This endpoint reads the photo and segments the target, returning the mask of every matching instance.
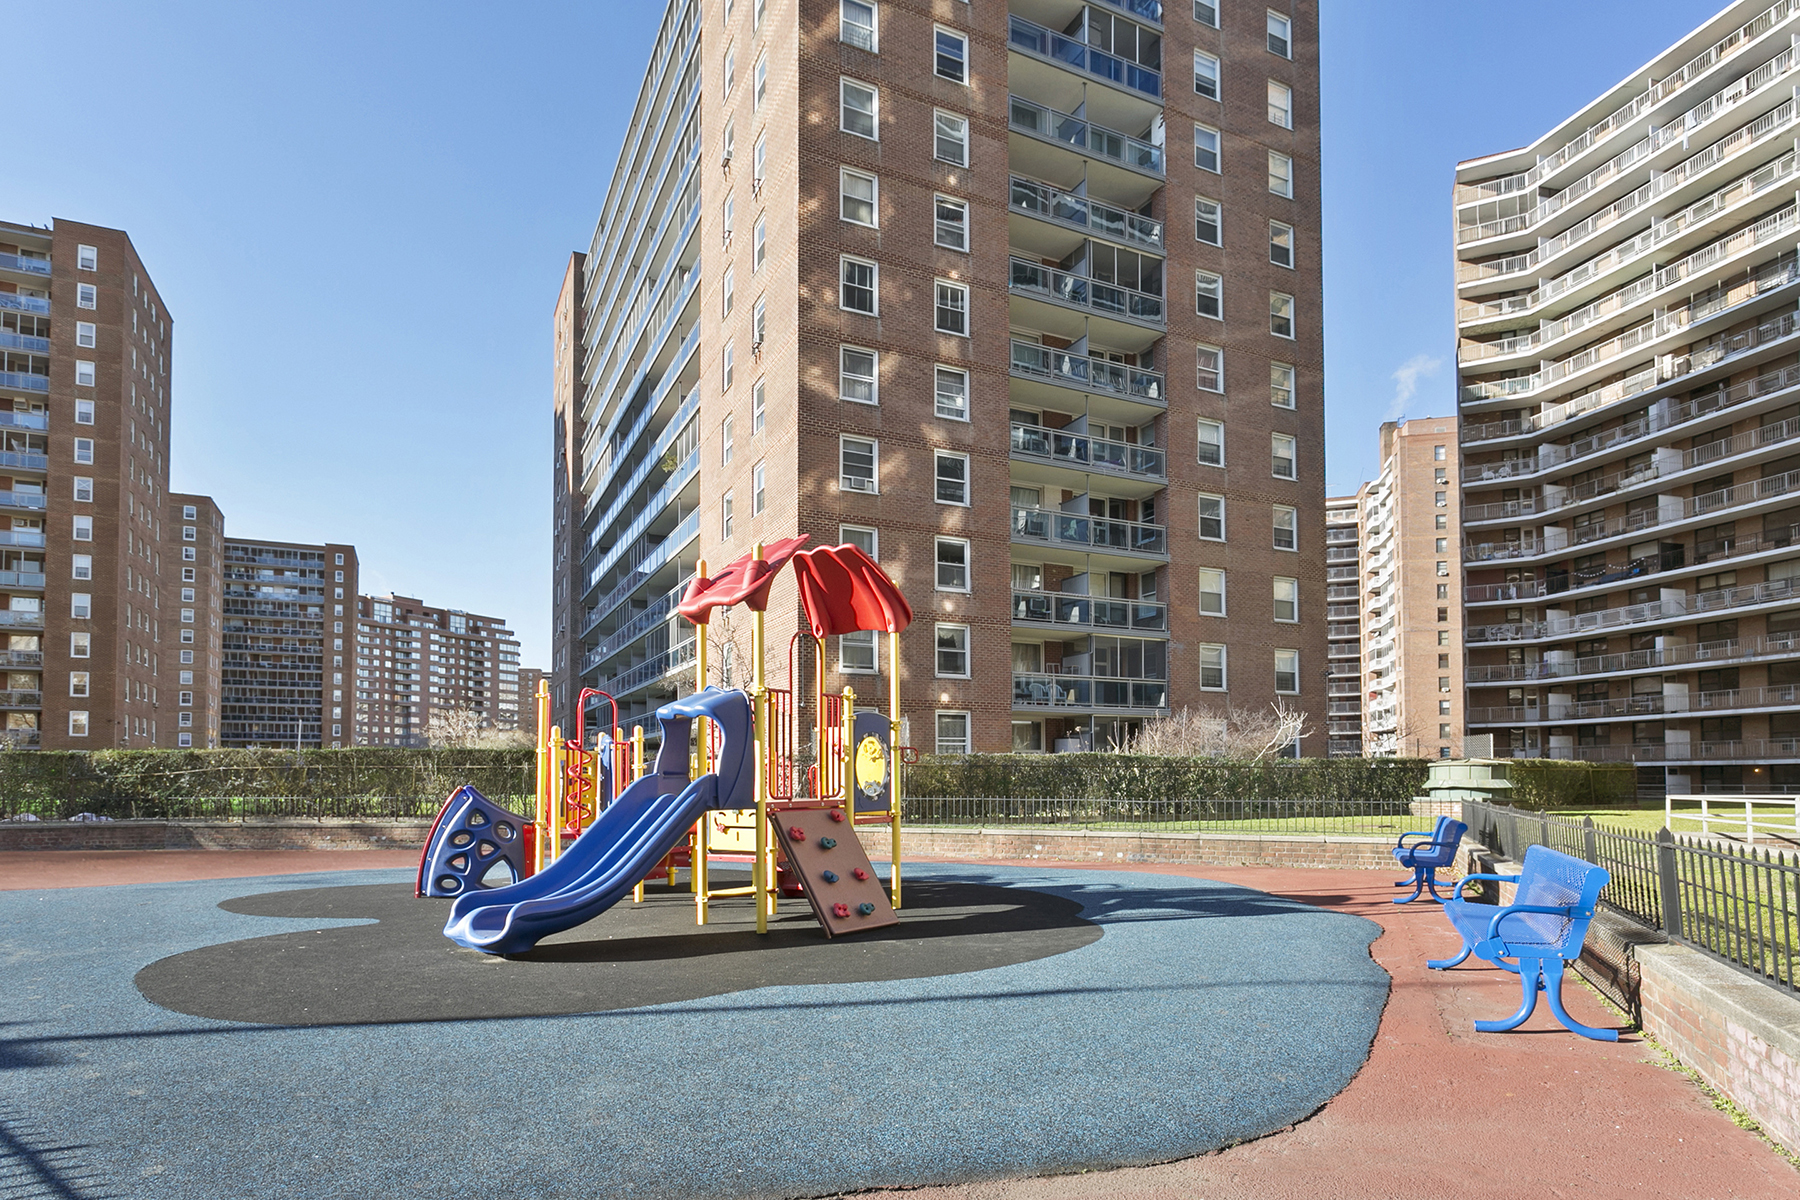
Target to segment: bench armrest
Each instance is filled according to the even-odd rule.
[[[1508,916],[1531,913],[1561,916],[1566,918],[1573,917],[1576,911],[1573,906],[1512,905],[1500,909],[1490,920],[1487,933],[1487,940],[1499,940],[1498,928],[1501,922]]]
[[[1517,875],[1506,875],[1478,873],[1463,876],[1461,882],[1468,882],[1482,880],[1510,883],[1518,883],[1521,877]]]
[[[1401,834],[1397,840],[1396,848],[1407,848],[1404,844],[1406,838],[1413,837],[1417,837],[1432,838],[1434,831],[1409,831]]]

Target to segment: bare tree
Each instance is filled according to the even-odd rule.
[[[535,744],[531,735],[519,729],[497,729],[484,719],[479,709],[435,709],[427,724],[426,735],[429,745],[435,748],[482,749],[527,748]]]
[[[1185,707],[1170,717],[1148,721],[1120,747],[1122,752],[1177,757],[1207,757],[1257,762],[1273,757],[1309,734],[1306,715],[1277,700],[1266,710],[1232,710],[1221,716],[1198,714]]]

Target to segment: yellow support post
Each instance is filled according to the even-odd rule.
[[[889,631],[889,670],[890,744],[889,781],[891,864],[890,890],[892,907],[897,911],[901,908],[901,763],[900,644],[898,631]]]
[[[566,785],[565,762],[566,749],[562,739],[560,727],[552,726],[550,735],[551,741],[548,754],[550,774],[550,801],[549,828],[551,852],[549,862],[555,862],[562,852],[561,837],[564,816],[563,807]]]
[[[825,677],[825,660],[824,639],[814,638],[815,660],[815,795],[820,799],[824,798],[823,786],[825,781],[824,764],[826,752],[826,729],[823,686]]]
[[[536,833],[535,859],[539,870],[549,864],[546,835],[548,825],[549,809],[551,727],[549,723],[549,699],[547,682],[541,679],[538,696],[539,736],[535,759],[536,769],[535,787],[536,797],[533,817]]]
[[[642,725],[634,726],[632,741],[632,755],[633,779],[641,778],[645,770],[645,756],[644,733]],[[634,888],[633,897],[634,903],[643,903],[645,896],[644,881],[640,879]]]
[[[755,831],[752,887],[756,908],[756,929],[758,934],[766,934],[772,907],[770,903],[772,889],[771,850],[768,830],[769,700],[765,678],[765,637],[764,612],[755,610],[752,619],[752,696],[754,731],[756,827]],[[753,547],[753,558],[760,561],[763,556],[763,547],[760,541]]]
[[[845,808],[845,820],[854,825],[854,744],[855,692],[847,685],[842,692],[841,798]]]
[[[690,891],[695,897],[697,925],[707,924],[707,866],[708,814],[703,814],[693,827],[690,837]],[[690,757],[690,780],[697,779],[709,769],[708,758],[709,722],[703,716],[693,721],[695,748]],[[697,622],[694,626],[695,639],[696,693],[703,692],[707,684],[708,658],[708,625]],[[707,571],[706,561],[700,558],[696,565],[696,577],[705,578]]]

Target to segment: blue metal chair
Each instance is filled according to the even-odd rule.
[[[1455,899],[1443,902],[1446,915],[1463,940],[1463,949],[1452,959],[1427,961],[1431,969],[1447,969],[1463,962],[1471,953],[1520,976],[1523,1003],[1516,1013],[1503,1021],[1474,1021],[1477,1032],[1502,1032],[1516,1028],[1533,1014],[1539,990],[1546,993],[1553,1013],[1567,1029],[1594,1040],[1617,1041],[1618,1031],[1588,1027],[1568,1015],[1560,995],[1565,963],[1579,957],[1599,894],[1611,877],[1603,868],[1540,845],[1528,847],[1519,876],[1472,874],[1460,881],[1489,880],[1517,883],[1515,903],[1501,907]]]
[[[1441,816],[1432,832],[1413,831],[1402,834],[1391,853],[1401,865],[1414,871],[1412,877],[1395,882],[1394,887],[1414,886],[1412,895],[1394,900],[1395,905],[1409,903],[1418,898],[1423,890],[1429,887],[1432,899],[1442,904],[1447,898],[1437,893],[1436,869],[1453,866],[1462,837],[1467,829],[1466,824],[1448,816]],[[1408,844],[1407,838],[1422,838],[1427,840]],[[1458,894],[1452,883],[1453,896]]]

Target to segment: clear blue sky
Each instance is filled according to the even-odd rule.
[[[651,0],[478,4],[0,3],[14,138],[0,181],[0,218],[38,223],[62,217],[128,229],[175,317],[171,486],[216,496],[235,532],[293,540],[348,540],[360,547],[365,587],[506,617],[521,634],[525,662],[548,666],[550,312],[567,252],[587,244],[662,7]],[[1323,0],[1329,488],[1348,491],[1375,468],[1374,425],[1390,416],[1452,412],[1448,186],[1454,161],[1526,142],[1716,11],[1712,0],[1516,0],[1504,5],[1418,0]],[[1399,371],[1417,390],[1401,400]]]

